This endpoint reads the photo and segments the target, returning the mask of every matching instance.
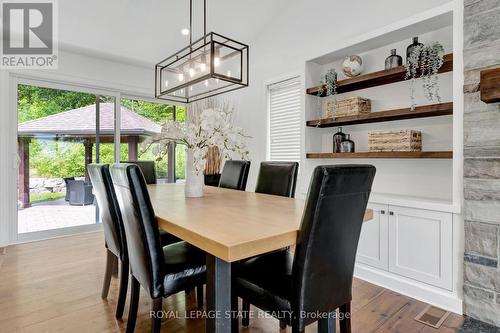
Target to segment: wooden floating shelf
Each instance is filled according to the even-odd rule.
[[[500,68],[496,68],[494,69],[484,70],[480,72],[480,97],[483,102],[488,103],[493,103],[500,102]]]
[[[365,152],[343,153],[307,153],[305,158],[312,159],[321,159],[356,158],[377,158],[390,159],[388,158],[397,159],[418,159],[422,158],[433,159],[453,159],[453,151],[431,151],[409,152],[395,152]]]
[[[449,115],[453,115],[453,102],[444,103],[421,106],[416,107],[413,111],[409,108],[397,109],[392,110],[368,113],[352,116],[333,118],[328,118],[316,120],[310,120],[306,122],[306,126],[324,128],[357,124],[361,124],[381,122],[430,117]]]
[[[337,81],[337,93],[343,93],[368,88],[393,83],[403,81],[405,80],[406,70],[404,66],[401,66],[387,70],[383,70],[342,80]],[[444,61],[442,66],[439,70],[439,73],[449,72],[453,70],[453,54],[452,53],[444,55]],[[322,87],[318,86],[306,89],[307,94],[312,95],[319,96],[318,93]],[[321,97],[325,97],[326,91],[325,85],[323,87],[323,92]]]

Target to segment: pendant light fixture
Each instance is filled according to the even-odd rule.
[[[189,45],[167,58],[159,62],[155,67],[155,94],[156,98],[179,102],[188,103],[248,86],[248,80],[249,46],[213,32],[206,33],[206,0],[204,0],[204,28],[202,37],[192,42],[192,0],[189,0],[190,21],[189,32]]]

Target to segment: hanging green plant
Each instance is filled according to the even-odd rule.
[[[437,100],[440,104],[441,100],[439,91],[438,72],[443,64],[444,48],[439,42],[435,42],[430,45],[420,45],[416,46],[408,58],[406,65],[405,63],[406,75],[405,79],[411,79],[410,85],[411,101],[411,109],[414,110],[416,106],[414,94],[415,92],[415,79],[422,78],[422,85],[425,97],[431,101]]]

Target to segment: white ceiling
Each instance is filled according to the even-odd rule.
[[[64,0],[58,2],[59,10],[59,47],[83,53],[96,54],[106,57],[118,57],[125,61],[135,61],[146,64],[152,64],[174,53],[188,44],[188,36],[181,35],[180,30],[189,26],[189,0]],[[207,0],[207,32],[214,31],[245,43],[250,43],[281,10],[288,0]],[[203,0],[193,0],[193,40],[201,36],[203,29]]]

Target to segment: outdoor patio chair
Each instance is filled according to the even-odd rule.
[[[68,178],[63,178],[63,179],[65,183],[66,188],[65,201],[69,201],[69,195],[70,193],[68,189],[68,181],[72,180],[76,180],[75,179],[74,177],[66,177]]]
[[[92,193],[92,185],[82,180],[67,180],[67,193],[69,193],[69,205],[88,205],[93,204],[94,200],[94,196]]]

